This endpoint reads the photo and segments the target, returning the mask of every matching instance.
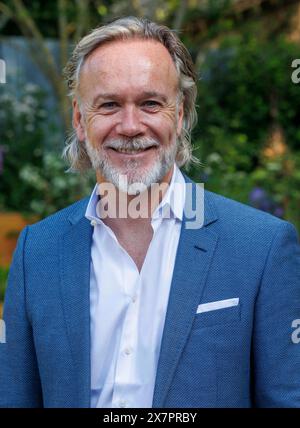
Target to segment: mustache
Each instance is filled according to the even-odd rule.
[[[138,138],[122,139],[117,139],[111,140],[103,145],[106,148],[111,148],[117,150],[122,149],[139,150],[143,150],[153,146],[158,147],[160,143],[156,140],[152,138],[140,138],[136,137]]]

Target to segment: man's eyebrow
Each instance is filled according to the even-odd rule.
[[[159,98],[163,101],[165,102],[167,101],[167,97],[165,95],[155,91],[143,91],[141,95],[142,98],[150,98],[154,97],[155,98]]]
[[[98,101],[102,99],[104,100],[111,99],[109,100],[114,99],[116,98],[116,94],[110,93],[100,93],[96,95],[93,100],[93,105],[97,104]]]
[[[98,93],[93,100],[93,104],[95,104],[100,100],[115,100],[120,98],[119,94],[113,93]],[[167,102],[167,98],[165,95],[155,91],[144,91],[140,94],[139,98],[143,99],[144,98],[152,98],[152,97],[161,99],[163,102]]]

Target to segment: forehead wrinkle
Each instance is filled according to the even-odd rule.
[[[151,40],[128,40],[124,41],[115,41],[109,42],[95,49],[86,59],[82,66],[80,83],[84,83],[85,77],[89,75],[88,83],[99,76],[99,78],[108,79],[118,79],[124,68],[127,69],[128,74],[133,70],[131,78],[135,79],[134,71],[137,67],[141,69],[140,78],[142,79],[145,74],[145,80],[147,80],[147,73],[149,78],[153,79],[153,76],[158,81],[168,80],[172,87],[177,91],[179,82],[178,75],[174,62],[169,52],[165,46],[159,42]],[[129,44],[129,49],[124,49],[124,43]],[[128,84],[131,84],[130,79],[128,75]],[[150,45],[149,49],[145,49],[146,45]],[[153,49],[155,44],[158,49]],[[134,52],[130,56],[130,51]],[[163,53],[163,59],[161,54],[159,53]]]

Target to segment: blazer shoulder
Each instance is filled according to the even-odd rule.
[[[231,231],[235,230],[239,233],[243,231],[250,233],[257,232],[271,234],[279,230],[288,226],[294,227],[292,224],[271,214],[237,201],[213,192],[205,190],[205,197],[210,205],[213,205],[218,214],[218,218],[221,224]]]
[[[214,222],[215,227],[223,232],[234,233],[238,235],[245,234],[253,235],[253,231],[264,234],[271,235],[281,229],[289,228],[295,231],[295,227],[290,223],[271,214],[219,194],[205,189],[204,186],[204,216],[210,217],[219,221]],[[184,173],[183,173],[186,183],[192,183],[193,185],[198,184],[194,181]]]
[[[89,200],[89,196],[88,196],[64,208],[29,226],[28,228],[32,234],[41,234],[45,235],[50,234],[59,235],[64,233],[69,227],[71,223],[71,219],[79,219],[84,217],[85,211]]]

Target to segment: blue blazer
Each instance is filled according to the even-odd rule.
[[[216,194],[205,191],[204,225],[199,229],[186,229],[184,218],[177,252],[158,365],[152,407],[300,407],[300,344],[292,340],[293,320],[300,318],[300,247],[295,229],[290,223]],[[84,216],[89,197],[88,197],[23,230],[20,236],[10,271],[3,316],[6,324],[6,343],[0,344],[0,407],[90,407],[90,328],[89,283],[91,254],[92,226]],[[239,305],[197,314],[198,304],[225,300],[238,297]]]

